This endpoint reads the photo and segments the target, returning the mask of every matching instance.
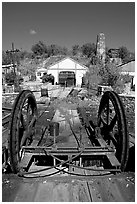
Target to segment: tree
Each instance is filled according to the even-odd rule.
[[[11,73],[7,73],[5,76],[5,80],[7,84],[12,85],[14,84],[14,86],[16,82],[18,85],[19,85],[23,79],[22,77],[16,74],[16,76],[14,72],[9,72]]]
[[[119,48],[119,56],[122,60],[123,63],[126,63],[132,60],[130,58],[130,53],[126,47],[123,46]]]
[[[18,65],[18,70],[21,74],[23,76],[27,76],[31,78],[35,79],[35,75],[37,67],[38,67],[38,63],[37,59],[33,58],[35,59],[26,59],[28,58],[25,59],[21,61],[19,67]]]
[[[73,56],[81,54],[81,47],[79,45],[75,45],[73,46],[72,47],[72,54]]]
[[[99,74],[100,65],[95,65],[91,66],[84,76],[83,80],[87,88],[95,90],[97,90],[98,85],[101,83],[101,76]]]
[[[133,61],[135,60],[135,53],[131,52],[130,53],[130,61],[134,60]]]
[[[116,83],[117,81],[120,77],[120,71],[119,69],[115,64],[111,63],[106,63],[105,65],[100,67],[99,74],[101,76],[102,80],[101,84],[102,83],[104,85],[111,86],[113,87]]]
[[[13,63],[12,62],[12,60],[11,55],[8,54],[4,51],[2,51],[2,64],[5,65]]]
[[[83,55],[85,55],[89,58],[95,56],[96,54],[96,45],[94,43],[90,44],[92,43],[88,43],[84,44],[81,48]]]
[[[49,56],[60,55],[66,55],[68,51],[67,48],[63,47],[61,47],[55,44],[50,44],[52,45],[48,46],[48,51],[47,51]]]
[[[33,45],[31,49],[35,56],[36,55],[40,55],[40,56],[46,53],[47,53],[47,46],[41,41],[39,41],[39,42],[34,45]]]

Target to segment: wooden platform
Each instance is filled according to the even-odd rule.
[[[84,178],[84,175],[87,172],[83,172],[83,176],[83,177],[63,176],[53,176],[49,178],[45,177],[40,179],[24,179],[20,178],[16,175],[10,176],[10,178],[6,175],[3,176],[2,199],[3,202],[135,202],[135,179],[134,174],[122,174],[113,176],[109,176],[95,177],[92,175]]]

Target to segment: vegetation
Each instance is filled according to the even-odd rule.
[[[100,66],[99,72],[99,76],[100,74],[102,81],[100,82],[104,85],[111,86],[113,87],[116,83],[117,81],[120,77],[120,71],[119,69],[115,64],[111,63],[106,63],[105,66]]]
[[[8,64],[12,63],[14,57],[15,62],[19,65],[21,61],[22,60],[28,58],[28,59],[41,58],[45,58],[56,55],[69,55],[85,57],[89,58],[91,60],[91,64],[96,64],[97,59],[96,56],[96,47],[95,43],[88,43],[84,44],[81,46],[77,44],[73,46],[72,45],[72,50],[68,51],[69,50],[65,47],[62,47],[55,44],[47,45],[44,42],[40,41],[33,45],[32,44],[31,52],[24,51],[22,50],[19,52],[12,55],[10,53],[6,53],[4,50],[2,53],[2,64]],[[122,46],[123,47],[119,47],[119,56],[122,60],[123,63],[126,63],[132,60],[135,60],[135,53],[130,52],[126,47]],[[109,61],[109,55],[108,51],[110,49],[106,47],[106,60]]]
[[[22,81],[23,80],[21,76],[17,75],[16,76],[14,72],[10,72],[11,73],[7,73],[5,76],[5,80],[8,85],[12,85],[16,83],[14,82],[18,82],[19,85]]]
[[[69,50],[65,47],[62,47],[54,44],[48,45],[41,41],[39,41],[39,42],[33,45],[32,44],[31,52],[23,51],[22,50],[19,52],[12,55],[3,51],[2,54],[2,64],[9,64],[13,62],[13,59],[16,64],[17,64],[17,68],[19,72],[20,72],[22,76],[28,76],[31,80],[35,80],[35,72],[40,63],[45,59],[51,56],[60,55],[70,55],[78,57],[86,57],[89,61],[90,62],[86,65],[89,67],[89,72],[85,75],[83,80],[85,81],[87,87],[90,88],[96,88],[98,84],[106,85],[111,86],[115,89],[119,86],[121,90],[122,88],[124,83],[126,83],[131,80],[129,76],[124,76],[123,79],[120,75],[120,70],[116,66],[114,63],[110,63],[110,57],[108,52],[109,48],[106,48],[106,60],[105,65],[103,65],[96,55],[96,45],[93,43],[88,43],[84,44],[81,46],[77,44],[73,46],[71,51],[67,51]],[[126,47],[123,46],[119,48],[119,56],[122,60],[123,63],[126,63],[132,60],[135,60],[135,54],[129,51]],[[53,79],[53,75],[47,75],[47,74],[42,78],[43,82],[51,81],[52,83]],[[7,74],[7,80],[9,80],[13,83],[14,80],[12,76],[11,79],[8,79],[9,76]]]
[[[9,72],[11,73],[7,73],[5,76],[5,82],[9,85],[14,85],[14,90],[15,92],[19,92],[20,90],[20,86],[19,85],[23,82],[23,78],[19,75],[18,75],[13,72]]]
[[[42,77],[41,76],[42,80],[42,83],[44,83],[48,82],[54,84],[54,76],[50,74],[44,73]]]
[[[19,67],[18,65],[18,70],[22,76],[27,76],[29,77],[31,81],[35,80],[35,73],[39,63],[40,62],[36,59],[38,58],[31,59],[27,59],[27,58],[21,61]]]
[[[119,48],[119,56],[122,60],[123,63],[126,63],[130,61],[135,60],[135,54],[131,52],[129,52],[129,50],[125,47],[123,46]]]
[[[85,75],[83,79],[83,84],[89,89],[93,90],[97,90],[98,85],[101,85],[108,86],[112,87],[114,91],[115,91],[118,93],[122,93],[124,89],[125,85],[125,83],[127,83],[131,81],[131,77],[128,75],[121,75],[120,72],[120,68],[119,68],[113,63],[107,62],[104,66],[101,62],[96,65],[91,66],[89,69],[89,70]]]

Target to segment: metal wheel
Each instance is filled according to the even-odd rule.
[[[115,92],[111,91],[106,91],[102,97],[99,108],[98,115],[98,128],[99,126],[101,130],[101,134],[103,138],[109,146],[115,149],[115,155],[121,165],[121,170],[123,171],[125,170],[128,158],[129,148],[129,142],[127,126],[125,114],[123,106],[121,101],[119,97]]]
[[[35,98],[32,92],[28,90],[23,90],[17,97],[14,103],[11,115],[11,120],[9,126],[9,152],[11,167],[14,173],[15,173],[19,172],[20,168],[20,165],[19,165],[22,158],[22,146],[30,145],[33,139],[34,128],[37,116],[37,106]]]

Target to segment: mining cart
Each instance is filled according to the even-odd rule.
[[[38,113],[36,100],[33,93],[28,90],[23,90],[16,98],[12,109],[9,130],[9,155],[11,168],[14,173],[24,177],[36,177],[38,173],[44,171],[46,176],[48,176],[61,173],[81,176],[80,170],[93,171],[97,173],[97,175],[116,174],[124,171],[128,160],[129,148],[129,141],[127,125],[124,109],[121,101],[118,95],[112,91],[106,91],[102,96],[98,110],[98,116],[96,125],[91,121],[87,117],[82,109],[77,109],[79,119],[81,126],[77,132],[73,129],[75,121],[68,116],[63,118],[63,122],[45,119],[42,120]],[[61,136],[62,141],[58,143],[63,123],[65,128],[66,127],[65,118],[72,134],[71,137],[67,134],[68,129],[66,128]],[[35,168],[31,170],[31,165],[34,164],[38,166],[41,162],[43,167],[42,169]],[[45,107],[41,116],[45,114],[48,110]],[[52,143],[47,142],[50,137]],[[68,140],[69,139],[66,137],[73,138]],[[57,171],[52,171],[53,169]]]

